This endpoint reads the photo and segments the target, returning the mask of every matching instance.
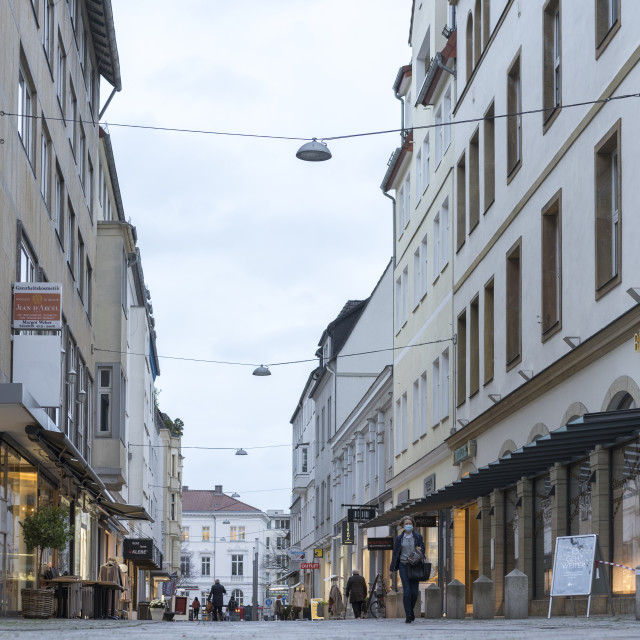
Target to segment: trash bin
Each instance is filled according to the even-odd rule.
[[[142,601],[138,603],[138,620],[150,620],[149,609],[149,601]]]
[[[244,609],[243,614],[243,620],[246,621],[251,621],[252,619],[252,605],[246,605],[242,608]]]

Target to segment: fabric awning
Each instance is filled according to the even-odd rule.
[[[640,409],[588,414],[481,468],[402,509],[397,507],[366,523],[367,528],[389,524],[403,516],[423,513],[465,504],[482,496],[488,495],[495,489],[504,489],[513,485],[523,478],[530,478],[540,475],[557,463],[565,465],[585,457],[598,445],[609,448],[640,433]]]

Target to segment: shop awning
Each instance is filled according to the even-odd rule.
[[[640,433],[640,409],[588,414],[481,468],[402,509],[402,505],[385,513],[366,523],[366,527],[384,526],[398,520],[404,515],[413,515],[463,505],[480,497],[488,495],[495,489],[505,489],[516,484],[521,478],[532,478],[542,474],[556,463],[565,465],[585,457],[598,445],[608,449]]]

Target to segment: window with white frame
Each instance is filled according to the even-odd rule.
[[[442,158],[443,150],[443,129],[442,108],[441,104],[437,109],[435,115],[435,126],[436,138],[435,159],[436,167],[439,165]]]
[[[449,415],[449,351],[448,348],[442,352],[441,361],[441,419],[446,419]]]
[[[243,555],[232,554],[231,558],[232,560],[231,565],[232,563],[232,576],[244,576],[244,559]]]
[[[435,426],[439,424],[440,418],[440,365],[439,358],[436,358],[432,364],[432,425]]]
[[[45,54],[50,66],[53,64],[53,52],[54,34],[53,30],[54,24],[54,0],[44,0],[43,19],[42,29],[43,47]]]
[[[395,449],[397,455],[402,451],[402,431],[401,426],[402,422],[401,417],[401,399],[396,400],[395,413]]]
[[[404,451],[408,448],[408,415],[407,396],[406,392],[402,394],[401,401],[401,433],[402,437],[401,444],[401,450]]]
[[[421,269],[422,265],[420,253],[422,248],[420,246],[414,251],[413,264],[413,307],[414,309],[419,305],[421,298]]]
[[[301,473],[308,473],[308,449],[309,448],[305,447],[301,449]]]
[[[209,541],[210,539],[210,527],[208,526],[203,526],[202,529],[202,541]]]
[[[17,113],[18,121],[17,125],[18,133],[30,163],[34,167],[35,153],[35,127],[36,123],[35,119],[36,111],[35,90],[31,84],[23,64],[20,64],[19,71],[18,104]]]
[[[77,162],[76,153],[77,155],[78,133],[78,107],[76,93],[73,84],[70,79],[69,86],[69,90],[68,95],[69,99],[68,104],[68,114],[69,124],[68,135],[72,151]]]
[[[209,576],[212,574],[210,573],[211,567],[211,560],[210,556],[202,556],[201,559],[201,575],[204,576]]]
[[[425,234],[421,242],[420,251],[421,266],[420,271],[420,298],[424,297],[427,293],[428,287],[428,262],[429,264],[428,255],[429,250],[428,247],[428,234]]]
[[[61,243],[64,244],[64,232],[65,226],[64,222],[65,216],[64,205],[66,197],[64,181],[60,167],[56,165],[56,170],[54,176],[55,187],[54,194],[54,210],[56,230],[58,237]]]
[[[430,146],[429,137],[428,133],[422,144],[422,186],[423,192],[426,190],[430,183]]]
[[[189,532],[189,526],[183,526],[182,529],[182,541],[189,541],[190,537]]]
[[[422,149],[419,149],[416,155],[416,203],[420,200],[424,190],[423,183],[423,170],[422,153]]]
[[[51,215],[51,178],[52,156],[52,142],[45,122],[43,117],[41,132],[40,183],[41,193],[47,209],[50,217]]]
[[[412,129],[412,123],[413,107],[412,103],[411,92],[409,91],[405,97],[404,102],[405,125],[405,129]]]
[[[404,197],[405,201],[404,206],[404,215],[403,228],[407,227],[410,221],[411,215],[411,192],[410,173],[405,178],[403,192]]]
[[[402,277],[402,322],[403,326],[407,321],[408,317],[408,268],[406,265],[403,270]]]
[[[36,282],[37,268],[33,252],[31,250],[27,245],[24,239],[22,239],[20,247],[20,265],[19,282]]]
[[[76,218],[70,201],[68,201],[67,206],[67,261],[73,275],[75,275],[75,224]]]
[[[419,90],[422,86],[426,77],[426,73],[430,65],[431,59],[430,36],[430,27],[429,27],[421,44],[416,57],[416,70],[415,74],[416,82],[416,86]]]
[[[245,606],[244,605],[244,598],[243,591],[239,589],[234,589],[231,594],[231,597],[235,600],[236,604],[236,606],[241,607]]]
[[[447,266],[449,259],[449,202],[447,197],[441,206],[440,215],[440,270],[442,271]]]
[[[413,382],[412,397],[412,440],[413,442],[417,441],[420,435],[420,408],[421,404],[420,387],[420,379],[418,378]]]
[[[443,155],[451,144],[451,112],[452,108],[451,93],[451,86],[449,86],[445,93],[443,101]]]
[[[440,271],[440,244],[441,240],[440,233],[440,211],[434,216],[433,227],[433,231],[432,235],[433,239],[433,278],[434,282],[438,278]]]
[[[230,526],[230,541],[245,541],[245,526]]]
[[[64,48],[61,34],[59,31],[58,36],[57,59],[57,80],[56,93],[63,118],[65,117],[66,95],[66,53]]]
[[[428,402],[427,373],[425,370],[420,377],[419,391],[420,397],[420,404],[419,435],[422,436],[427,433],[427,424]]]
[[[98,431],[101,433],[109,433],[111,430],[111,410],[113,390],[112,383],[112,372],[110,368],[98,368]],[[183,528],[183,539],[188,541],[188,527]],[[186,539],[184,536],[186,531]]]
[[[404,189],[404,185],[400,187],[397,196],[397,231],[398,239],[402,234],[405,227],[405,204]]]
[[[85,169],[86,147],[86,138],[84,128],[81,123],[79,126],[79,138],[78,153],[77,164],[80,181],[82,187],[85,188]]]

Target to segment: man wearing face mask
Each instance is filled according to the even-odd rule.
[[[425,550],[424,540],[420,533],[414,531],[415,527],[415,523],[412,517],[406,516],[401,522],[404,531],[395,538],[390,571],[399,571],[403,589],[403,603],[406,617],[405,622],[410,624],[415,618],[414,609],[418,597],[419,579],[409,579],[407,571],[408,558],[418,550],[424,554]]]

